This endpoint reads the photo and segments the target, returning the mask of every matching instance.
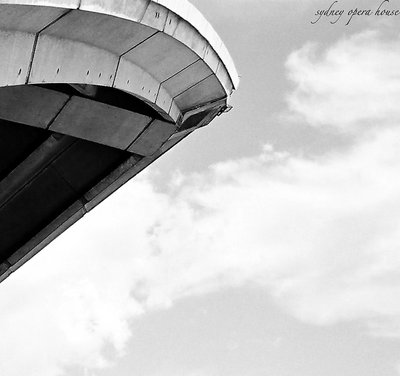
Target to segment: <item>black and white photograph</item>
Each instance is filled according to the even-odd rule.
[[[0,376],[400,376],[400,0],[0,0]]]

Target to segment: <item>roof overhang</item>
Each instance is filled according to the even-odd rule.
[[[213,28],[189,2],[182,0],[18,0],[0,0],[0,127],[4,143],[0,148],[0,245],[0,282],[61,233],[123,184],[196,129],[206,125],[227,109],[229,98],[238,85],[238,76],[229,53]]]

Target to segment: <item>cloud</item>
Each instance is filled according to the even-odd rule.
[[[19,271],[2,286],[0,303],[2,315],[0,323],[1,336],[0,369],[2,374],[61,375],[64,365],[78,365],[93,369],[104,367],[110,359],[104,352],[105,345],[114,346],[116,355],[121,355],[130,336],[129,320],[150,310],[167,308],[178,299],[219,290],[225,287],[253,284],[263,287],[281,305],[301,320],[320,325],[346,320],[362,320],[378,335],[400,335],[400,304],[397,298],[400,292],[400,220],[400,152],[400,131],[388,130],[373,137],[344,154],[331,154],[317,160],[301,158],[277,153],[267,146],[257,158],[242,159],[214,165],[207,174],[177,177],[167,192],[157,192],[147,177],[138,178],[130,187],[124,189],[113,203],[107,202],[92,216]]]
[[[287,62],[288,76],[293,83],[295,88],[288,97],[289,107],[294,114],[313,126],[331,126],[343,132],[358,132],[371,127],[380,127],[382,122],[396,125],[400,119],[400,109],[397,104],[400,98],[400,73],[398,69],[400,62],[400,37],[390,38],[376,31],[366,31],[343,39],[324,51],[318,50],[318,45],[310,43],[291,54]]]
[[[291,55],[287,67],[296,86],[289,100],[292,110],[314,126],[330,125],[345,131],[363,129],[363,119],[369,130],[347,151],[327,153],[315,159],[275,152],[268,144],[257,157],[239,159],[216,164],[205,173],[188,175],[176,174],[167,189],[157,190],[148,174],[142,175],[103,204],[2,284],[0,290],[0,375],[62,376],[65,367],[77,366],[94,371],[111,364],[116,357],[123,355],[126,343],[135,334],[130,332],[129,321],[151,310],[168,308],[177,300],[234,286],[249,284],[260,286],[289,312],[300,320],[319,325],[354,320],[362,321],[373,335],[400,337],[400,252],[400,130],[397,126],[398,114],[395,62],[395,41],[378,44],[379,34],[367,32],[341,41],[319,57],[312,57],[313,49],[306,47]],[[377,55],[390,52],[384,59]],[[373,103],[379,111],[370,110]],[[382,71],[376,72],[378,61]]]
[[[328,324],[343,320],[365,320],[371,327],[379,323],[392,333],[393,324],[399,326],[400,305],[395,298],[400,292],[399,252],[400,218],[399,178],[400,158],[398,151],[400,144],[398,130],[388,130],[370,138],[344,154],[331,154],[317,160],[311,160],[276,154],[268,148],[257,158],[239,160],[214,166],[208,175],[192,176],[180,182],[178,192],[152,235],[153,246],[162,250],[155,260],[158,270],[156,279],[148,282],[154,287],[161,286],[166,299],[176,300],[185,296],[213,291],[222,287],[252,283],[264,286],[276,299],[299,319],[318,324]]]

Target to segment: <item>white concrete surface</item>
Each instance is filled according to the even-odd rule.
[[[150,103],[166,120],[176,122],[188,110],[224,98],[228,101],[231,94],[238,84],[238,76],[230,56],[218,35],[197,9],[185,0],[160,0],[156,1],[140,0],[0,0],[0,51],[4,58],[0,62],[0,86],[27,84],[61,83],[87,84],[116,87]],[[209,70],[208,85],[203,85],[204,73]],[[189,90],[190,86],[204,88],[200,90]],[[191,79],[185,82],[181,81],[184,77]],[[199,94],[199,98],[194,98],[193,93]],[[211,92],[203,92],[211,88]]]

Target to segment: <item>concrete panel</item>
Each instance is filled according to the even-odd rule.
[[[150,156],[154,154],[170,137],[176,130],[176,125],[158,120],[154,120],[134,142],[127,150],[139,155],[146,156]]]
[[[20,4],[70,9],[76,9],[79,5],[79,9],[114,16],[125,19],[138,22],[142,22],[159,30],[164,22],[164,11],[169,10],[165,25],[164,31],[170,35],[174,35],[185,44],[196,51],[199,56],[204,57],[205,48],[202,39],[208,42],[223,61],[230,76],[234,87],[237,87],[239,81],[235,66],[227,50],[218,35],[212,27],[195,7],[185,0],[104,0],[0,0],[0,4]],[[154,12],[155,7],[161,7],[162,10]],[[182,20],[178,23],[178,18]]]
[[[117,166],[129,157],[129,153],[124,151],[102,145],[97,143],[89,142],[82,140],[79,140],[54,161],[52,165],[68,184],[75,191],[78,196],[84,195],[89,189]]]
[[[131,61],[141,68],[145,69],[155,78],[160,82],[162,82],[186,67],[198,59],[198,57],[190,50],[179,42],[164,33],[158,33],[143,43],[136,47],[124,56],[124,59]]]
[[[191,88],[186,91],[175,98],[175,101],[179,108],[183,111],[187,110],[200,105],[226,97],[225,91],[215,76],[214,75],[207,78]]]
[[[18,246],[26,242],[36,234],[46,222],[50,222],[50,217],[54,217],[56,212],[69,204],[68,203],[72,201],[74,193],[61,177],[50,167],[40,172],[33,180],[28,183],[5,204],[0,209],[0,233],[2,234],[0,246],[2,258],[11,256]]]
[[[50,127],[50,130],[106,145],[120,149],[126,149],[152,120],[150,117],[87,99],[78,97],[73,97],[68,103]]]
[[[220,39],[218,35],[202,14],[199,10],[188,1],[176,0],[154,0],[158,3],[164,6],[169,9],[180,17],[186,20],[202,34],[211,43],[218,42]]]
[[[108,16],[103,14],[78,11],[73,11],[46,29],[45,34],[57,37],[61,39],[67,39],[81,42],[101,48],[114,53],[119,56],[123,54],[155,33],[155,30],[140,24],[122,19]]]
[[[141,157],[137,155],[133,155],[116,168],[114,171],[104,178],[84,195],[85,201],[89,202],[86,207],[89,211],[93,207],[90,202],[107,190],[111,184],[115,183],[119,178],[127,172],[140,161]]]
[[[188,67],[172,77],[163,83],[162,86],[169,92],[172,97],[175,97],[188,89],[203,80],[209,76],[213,74],[213,73],[210,69],[202,60],[198,60],[198,61]]]
[[[8,271],[9,275],[0,275],[0,282],[30,259],[73,224],[85,215],[86,211],[80,201],[77,201],[59,216],[49,225],[47,226],[27,243],[15,252],[13,254],[7,261],[11,266]]]
[[[151,0],[82,0],[79,9],[94,12],[106,14],[134,21],[140,21],[143,17],[148,6]]]
[[[67,10],[58,8],[40,7],[9,5],[0,5],[0,30],[9,30],[22,31],[32,33],[36,33],[65,13]]]
[[[235,65],[227,49],[214,29],[207,21],[204,17],[193,5],[186,1],[180,0],[154,0],[169,9],[181,18],[185,20],[204,37],[223,61],[231,77],[234,87],[237,88],[239,83],[239,79]],[[167,31],[166,31],[170,36],[175,34]]]
[[[217,51],[222,63],[224,64],[229,73],[229,75],[232,81],[234,88],[237,89],[239,85],[239,77],[236,68],[232,59],[225,45],[223,43]]]
[[[21,124],[17,124],[4,120],[0,120],[0,180],[4,179],[8,175],[16,168],[21,161],[25,159],[46,140],[47,135],[45,130]],[[0,187],[0,197],[2,193],[2,189]]]
[[[58,92],[37,87],[36,86],[16,86],[0,88],[0,118],[6,120],[46,129],[69,99],[69,96]]]
[[[168,113],[171,106],[172,100],[173,99],[168,91],[161,85],[157,96],[156,105],[167,113]]]
[[[120,187],[139,173],[160,157],[164,153],[170,149],[185,138],[188,134],[183,135],[169,140],[165,143],[162,146],[156,153],[149,157],[144,157],[137,161],[135,159],[132,163],[131,161],[125,162],[123,166],[110,175],[111,181],[109,185],[105,188],[103,187],[95,188],[90,200],[85,206],[86,210],[90,211]]]
[[[234,89],[233,84],[225,66],[224,66],[222,62],[221,62],[218,68],[216,75],[219,80],[223,86],[225,90],[228,95],[231,95]]]
[[[39,38],[33,62],[29,83],[72,83],[89,84],[105,86],[112,86],[116,69],[118,62],[118,58],[113,54],[98,48],[81,43],[43,35]]]
[[[169,11],[164,7],[154,2],[150,2],[141,22],[141,24],[149,26],[160,31],[163,31],[166,23]]]
[[[180,128],[181,131],[192,130],[194,130],[207,125],[220,113],[221,109],[221,107],[217,107],[215,108],[207,109],[199,112],[187,117],[185,116],[186,119],[183,122]]]
[[[71,137],[59,135],[58,136],[52,135],[46,140],[25,159],[2,180],[0,182],[0,208],[16,194],[20,191],[40,173],[46,167],[69,147],[73,144],[74,141]]]
[[[190,4],[186,4],[180,1],[168,0],[160,0],[157,2],[179,13],[179,17],[176,14],[174,19],[172,17],[170,29],[165,31],[167,33],[176,37],[175,32],[180,18],[182,18],[190,23],[194,28],[199,33],[204,37],[210,45],[207,48],[204,57],[211,68],[215,73],[220,59],[215,51],[219,49],[223,43],[220,38],[211,25],[197,9]],[[173,24],[172,20],[175,21]],[[168,24],[167,22],[166,29]]]
[[[169,9],[178,14],[186,9],[188,5],[187,1],[173,0],[155,0],[153,1]]]
[[[158,114],[164,121],[169,122],[174,122],[174,119],[172,119],[168,112],[169,111],[165,111],[161,108],[155,103],[149,102],[147,100],[146,104],[152,108],[152,109],[158,113]]]
[[[188,132],[180,132],[179,134],[175,134],[172,136],[170,138],[167,142],[163,144],[158,153],[163,154],[161,153],[165,153],[168,151],[173,147],[180,142],[190,134],[194,131],[189,130]]]
[[[5,4],[25,5],[36,6],[42,6],[60,8],[76,9],[78,6],[80,2],[80,0],[0,0],[0,5]]]
[[[160,4],[171,10],[181,18],[185,20],[208,42],[223,61],[231,77],[234,86],[236,89],[239,83],[239,79],[236,68],[230,55],[227,49],[218,35],[212,26],[197,9],[193,5],[186,1],[178,0],[155,0]],[[185,36],[186,37],[178,36],[181,32],[178,27],[177,32],[172,32],[166,31],[168,34],[173,35],[192,48],[194,41],[188,43],[191,37]],[[201,50],[197,48],[193,49],[202,57]],[[214,70],[213,67],[210,68]]]
[[[169,115],[174,121],[178,123],[179,119],[182,117],[182,113],[180,109],[177,105],[174,99],[171,104],[171,107],[169,111]]]
[[[160,85],[159,82],[143,69],[128,61],[124,58],[121,58],[114,86],[122,90],[132,93],[150,103],[155,103]]]
[[[180,19],[179,16],[174,13],[170,11],[169,10],[164,30],[164,32],[169,35],[173,35],[178,25]]]
[[[174,0],[154,0],[154,1],[163,6],[167,8],[178,15],[180,18],[187,19],[191,12],[191,10],[194,6],[188,1]]]
[[[200,106],[188,111],[186,111],[182,119],[182,123],[186,121],[191,117],[202,112],[217,109],[220,111],[226,106],[227,102],[227,97],[215,101],[209,102],[207,104]]]
[[[183,43],[196,53],[199,57],[203,58],[207,49],[208,44],[206,40],[202,37],[194,27],[187,22],[181,19],[173,35],[173,37]]]
[[[206,51],[204,58],[205,63],[207,64],[214,73],[216,73],[219,66],[220,60],[217,54],[210,44]]]
[[[220,37],[213,27],[210,23],[207,22],[202,24],[201,29],[201,33],[204,38],[205,38],[215,51],[219,51],[219,50],[223,44],[223,43]],[[196,28],[195,24],[192,25]]]
[[[0,282],[1,282],[8,277],[11,273],[10,269],[9,271],[11,264],[8,262],[4,262],[0,264]]]
[[[201,12],[194,6],[190,2],[186,2],[185,6],[180,5],[182,10],[178,13],[183,19],[188,21],[202,36],[206,38],[209,31],[208,27],[210,25]]]
[[[15,85],[25,84],[27,79],[32,53],[35,38],[34,34],[29,34],[21,32],[0,31],[0,86]]]

